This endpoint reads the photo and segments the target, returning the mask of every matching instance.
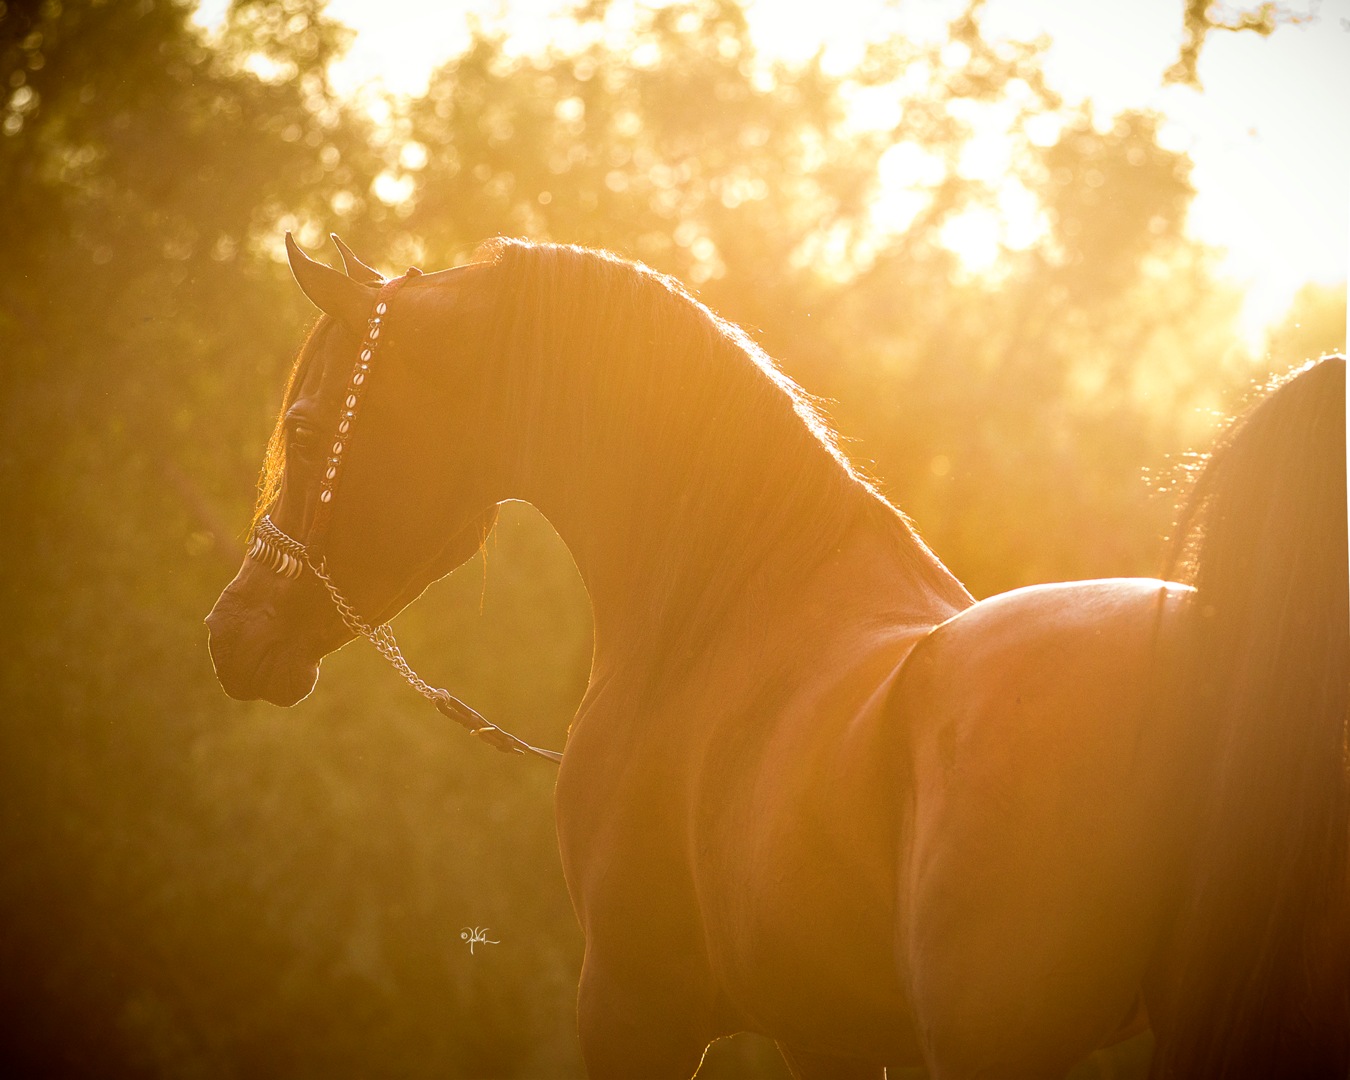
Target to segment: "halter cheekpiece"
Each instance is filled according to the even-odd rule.
[[[409,683],[442,713],[498,749],[508,753],[531,754],[559,764],[562,754],[533,746],[493,724],[444,689],[434,687],[422,680],[404,659],[388,623],[373,625],[361,616],[333,582],[322,551],[341,474],[342,463],[369,380],[379,341],[384,333],[390,298],[410,279],[421,275],[414,267],[404,275],[381,285],[350,380],[346,387],[335,433],[320,481],[318,501],[306,542],[298,541],[275,524],[268,513],[261,516],[251,534],[246,556],[284,578],[295,579],[308,569],[324,584],[345,626],[354,634],[367,638]]]

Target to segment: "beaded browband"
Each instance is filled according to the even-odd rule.
[[[536,747],[492,724],[446,690],[432,686],[420,678],[403,657],[388,623],[374,625],[363,619],[331,579],[321,547],[329,525],[334,497],[340,479],[342,462],[365,391],[392,297],[409,279],[421,275],[414,267],[401,277],[385,282],[380,289],[353,372],[345,391],[334,441],[321,478],[318,502],[306,543],[291,537],[273,522],[269,514],[263,514],[253,528],[246,556],[283,577],[295,579],[308,569],[324,584],[345,626],[354,634],[367,638],[416,691],[432,703],[441,713],[500,750],[510,753],[530,754],[559,764],[560,753]]]

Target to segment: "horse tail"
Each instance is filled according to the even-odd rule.
[[[1210,771],[1194,792],[1194,842],[1173,932],[1160,963],[1162,992],[1153,1018],[1157,1041],[1151,1076],[1160,1080],[1273,1077],[1346,1079],[1350,1072],[1350,753],[1350,584],[1347,580],[1345,359],[1331,356],[1309,365],[1279,384],[1234,425],[1206,464],[1182,518],[1173,558],[1186,566],[1196,590],[1186,601],[1176,694]]]

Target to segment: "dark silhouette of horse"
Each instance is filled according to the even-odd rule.
[[[593,601],[595,644],[590,683],[569,732],[555,792],[563,868],[586,942],[578,1010],[584,1060],[593,1077],[691,1077],[711,1039],[748,1029],[774,1038],[796,1077],[881,1077],[884,1066],[926,1065],[936,1077],[1058,1077],[1092,1050],[1153,1024],[1156,1077],[1336,1077],[1350,1069],[1350,912],[1346,864],[1350,809],[1344,359],[1316,362],[1265,395],[1214,450],[1179,532],[1174,582],[1123,578],[1028,587],[976,603],[890,504],[850,467],[813,405],[741,331],[710,313],[670,278],[594,250],[499,240],[470,265],[387,284],[352,257],[346,275],[289,250],[299,285],[324,314],[298,358],[266,461],[254,552],[208,616],[215,669],[229,694],[292,706],[313,688],[321,658],[354,634],[335,596],[375,627],[477,551],[503,499],[524,499],[543,511],[571,550]]]

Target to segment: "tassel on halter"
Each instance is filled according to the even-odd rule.
[[[277,549],[265,541],[262,537],[255,534],[248,550],[248,556],[274,572],[288,579],[298,578],[304,569],[303,563],[297,558]]]
[[[288,579],[298,578],[307,566],[307,553],[304,547],[275,526],[269,515],[264,515],[256,524],[247,552],[247,556],[274,572]]]

